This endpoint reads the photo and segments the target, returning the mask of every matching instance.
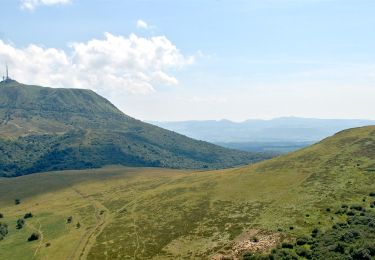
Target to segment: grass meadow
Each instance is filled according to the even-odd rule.
[[[250,230],[260,230],[273,234],[278,234],[285,240],[292,240],[298,236],[309,234],[315,228],[325,230],[341,219],[343,215],[331,215],[330,211],[340,207],[343,203],[357,203],[375,190],[374,158],[375,128],[369,127],[341,133],[320,143],[297,152],[245,167],[213,171],[190,171],[155,168],[131,168],[112,166],[94,170],[68,171],[43,173],[13,178],[0,178],[0,211],[4,216],[0,221],[9,225],[9,232],[0,243],[0,259],[209,259],[219,253],[226,254],[234,241]],[[24,228],[16,229],[16,221],[30,211],[34,217],[26,219]],[[39,240],[30,242],[26,241],[32,232],[40,234]],[[15,199],[19,199],[21,204],[15,205]],[[67,223],[70,216],[71,222]]]

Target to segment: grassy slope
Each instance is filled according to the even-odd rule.
[[[341,132],[335,136],[306,149],[251,166],[228,170],[205,172],[195,172],[145,168],[138,169],[126,168],[106,168],[95,170],[39,174],[0,181],[0,210],[5,216],[4,221],[12,228],[9,234],[0,244],[0,254],[6,259],[28,259],[33,255],[46,259],[56,257],[63,259],[80,256],[103,260],[106,256],[112,259],[157,259],[208,258],[244,231],[251,228],[265,229],[274,232],[281,229],[288,237],[309,234],[314,227],[327,228],[341,217],[326,213],[327,208],[335,209],[343,203],[357,203],[370,192],[375,190],[375,127],[366,127]],[[30,210],[37,216],[25,222],[32,224],[26,230],[14,231],[14,220]],[[52,242],[49,248],[38,242],[27,243],[26,239],[32,228],[39,228],[43,233],[43,243]],[[67,216],[73,216],[73,225],[64,223]],[[22,204],[13,205],[14,198],[21,198]],[[74,225],[78,220],[82,225],[80,229],[75,229]]]
[[[72,169],[80,169],[95,168],[111,164],[119,164],[129,166],[150,166],[176,168],[222,168],[245,164],[270,157],[262,154],[248,153],[224,148],[206,142],[194,140],[178,134],[134,119],[124,114],[120,111],[107,100],[90,90],[70,89],[56,89],[25,85],[13,81],[6,83],[0,83],[0,176],[15,176],[45,171]]]

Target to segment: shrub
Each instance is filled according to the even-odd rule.
[[[272,256],[273,258],[271,259],[279,259],[298,260],[298,255],[297,255],[293,252],[289,250],[282,249],[277,252],[277,253]]]
[[[349,226],[347,223],[343,222],[338,222],[336,223],[339,227],[344,228],[348,228]]]
[[[0,214],[0,218],[3,218],[4,216],[1,212]]]
[[[299,237],[298,239],[297,237],[296,244],[299,245],[304,245],[308,243],[309,239],[306,237]]]
[[[301,247],[299,248],[297,248],[296,251],[297,255],[302,256],[300,257],[304,257],[308,259],[311,259],[311,251],[308,250],[308,249]]]
[[[361,211],[364,209],[361,205],[353,204],[355,205],[351,205],[350,209],[354,210]]]
[[[266,255],[258,253],[251,252],[248,252],[244,253],[241,259],[246,260],[272,260],[275,258],[271,255]],[[226,259],[230,260],[235,259],[232,256],[225,256],[220,259]]]
[[[334,249],[335,252],[343,254],[345,253],[345,245],[341,243],[337,243]]]
[[[79,221],[76,225],[76,227],[78,230],[81,226],[80,222]]]
[[[375,192],[371,192],[370,191],[369,196],[374,197],[375,197]]]
[[[24,219],[31,218],[33,217],[33,215],[30,211],[28,214],[27,212],[24,216]]]
[[[311,231],[311,236],[313,237],[317,237],[319,233],[319,230],[318,229],[314,229],[312,233]],[[315,232],[314,233],[314,231],[315,231]]]
[[[354,250],[351,254],[352,258],[356,260],[372,260],[371,255],[369,250],[364,248],[360,248],[356,250]]]
[[[70,216],[68,217],[66,222],[69,224],[72,222],[72,216]]]
[[[345,242],[350,243],[354,241],[354,240],[359,238],[360,237],[360,233],[356,230],[350,230],[348,231],[344,234],[341,236],[340,240]]]
[[[0,240],[2,240],[8,233],[8,225],[4,223],[1,223],[0,221]]]
[[[340,209],[335,212],[336,215],[340,214],[341,215],[346,213],[347,209],[348,208],[342,208],[344,209]]]
[[[20,229],[23,228],[25,221],[24,223],[24,219],[18,219],[16,223],[16,229]]]
[[[281,246],[283,248],[293,249],[294,245],[293,247],[293,244],[285,242],[283,242]]]
[[[371,256],[375,256],[375,243],[371,243],[373,244],[368,244],[365,246],[369,251],[371,255]]]
[[[39,234],[35,232],[31,234],[30,237],[26,240],[28,241],[30,241],[28,242],[34,241],[39,239]]]
[[[15,199],[15,205],[21,204],[20,203],[20,199]]]

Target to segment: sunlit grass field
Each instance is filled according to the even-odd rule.
[[[334,209],[345,203],[359,202],[375,189],[375,127],[366,127],[342,132],[320,143],[294,153],[242,168],[214,171],[189,171],[154,168],[129,168],[114,166],[93,170],[69,171],[43,173],[8,179],[0,179],[0,211],[4,216],[0,221],[8,224],[9,232],[0,243],[0,259],[209,259],[213,256],[228,249],[232,241],[248,230],[261,230],[280,235],[286,240],[297,236],[310,233],[315,226],[323,230],[342,217],[328,214],[328,209]],[[31,211],[34,216],[25,220],[25,227],[16,230],[16,220]],[[26,241],[32,232],[40,233],[39,239],[32,242]],[[15,199],[20,199],[20,204],[15,205]],[[71,223],[67,223],[68,217],[72,217]]]

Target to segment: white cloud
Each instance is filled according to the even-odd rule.
[[[104,39],[93,39],[87,42],[74,43],[69,46],[68,51],[54,48],[47,48],[32,44],[24,48],[18,48],[0,40],[0,61],[8,62],[11,74],[10,76],[21,82],[54,87],[67,87],[88,88],[110,97],[118,97],[128,92],[132,93],[145,94],[155,91],[155,87],[160,84],[169,85],[175,85],[179,81],[168,71],[179,69],[194,62],[194,57],[184,55],[164,36],[145,38],[132,34],[128,37],[118,36],[106,33]]]
[[[72,2],[72,0],[21,0],[20,3],[21,8],[24,9],[34,10],[37,7],[43,5],[50,6],[52,5],[67,4]]]
[[[176,85],[178,84],[178,80],[175,77],[171,76],[170,76],[162,71],[158,70],[153,73],[153,75],[152,75],[155,80],[161,83],[164,83],[168,85]]]
[[[137,28],[144,29],[148,29],[149,27],[149,26],[146,22],[142,20],[138,20],[136,26],[137,24]]]

